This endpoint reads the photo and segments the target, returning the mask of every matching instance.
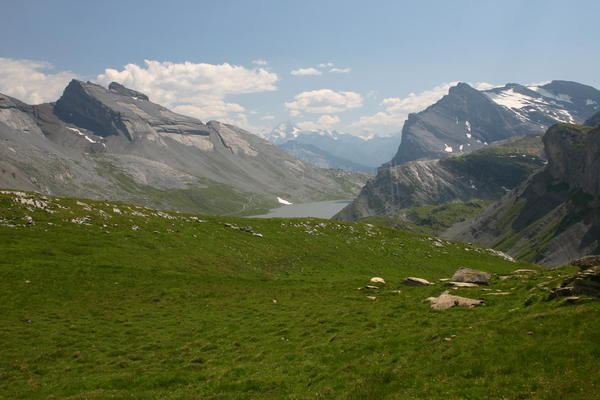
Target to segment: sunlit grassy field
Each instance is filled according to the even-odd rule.
[[[549,270],[523,263],[513,263],[475,246],[434,239],[378,226],[313,219],[246,219],[162,213],[129,205],[4,192],[0,197],[0,398],[9,399],[590,399],[600,398],[600,301],[566,304],[561,300],[545,301],[550,289],[575,268]],[[433,311],[424,300],[448,290],[438,279],[449,277],[460,265],[495,273],[490,286],[452,290],[452,294],[485,299],[486,306]],[[437,282],[435,286],[413,287],[401,284],[410,275]],[[378,289],[362,289],[374,275],[388,281]],[[524,275],[509,275],[518,268],[533,268],[541,272]],[[250,227],[250,233],[235,227]]]

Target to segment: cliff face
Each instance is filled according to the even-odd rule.
[[[49,194],[127,201],[151,207],[212,214],[261,212],[278,205],[277,196],[296,202],[349,198],[357,194],[368,175],[321,169],[296,159],[273,144],[237,127],[215,121],[202,122],[194,118],[178,114],[152,102],[143,94],[114,83],[107,88],[88,82],[73,80],[56,103],[31,106],[0,94],[0,166],[0,187],[31,190]]]
[[[336,219],[347,220],[355,220],[369,216],[390,216],[405,208],[426,205],[437,205],[455,201],[486,200],[495,200],[525,180],[536,169],[543,165],[541,138],[537,136],[528,136],[508,140],[468,154],[439,160],[416,161],[394,166],[382,167],[374,178],[368,181],[357,198],[337,215]]]
[[[600,252],[600,175],[600,127],[595,128],[575,125],[557,124],[550,128],[544,137],[545,150],[548,158],[548,165],[541,171],[472,220],[461,223],[449,229],[444,235],[454,239],[478,243],[493,247],[525,260],[550,265],[560,265],[579,257]]]
[[[526,134],[541,134],[550,126],[558,122],[571,123],[582,123],[600,109],[600,92],[592,87],[574,82],[562,81],[555,81],[541,86],[527,86],[511,83],[501,87],[483,91],[476,90],[464,82],[451,88],[446,96],[423,111],[409,116],[402,131],[402,141],[397,153],[389,164],[396,165],[416,160],[444,158],[476,150],[496,141]]]

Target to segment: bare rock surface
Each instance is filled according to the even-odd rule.
[[[464,267],[460,267],[454,274],[452,277],[452,281],[457,282],[461,282],[483,284],[488,284],[491,278],[491,274],[486,272],[468,268]]]
[[[408,277],[404,280],[404,284],[411,286],[425,286],[434,285],[434,284],[425,279],[421,278],[413,277]]]
[[[449,294],[449,292],[445,290],[440,296],[436,297],[430,297],[425,299],[431,303],[431,308],[435,310],[443,310],[457,306],[463,307],[472,308],[477,305],[481,305],[485,304],[483,300],[473,299],[463,297]]]

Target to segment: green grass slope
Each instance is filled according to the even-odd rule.
[[[33,194],[0,191],[0,399],[579,399],[599,398],[600,302],[566,305],[558,300],[545,302],[549,288],[574,269],[543,270],[529,276],[510,275],[513,270],[531,265],[509,262],[485,249],[376,226],[314,219],[243,219],[164,213],[125,204],[44,197]],[[425,299],[445,291],[444,286],[412,287],[401,285],[407,275],[435,280],[450,276],[459,265],[505,275],[507,279],[494,278],[489,287],[453,290],[453,294],[485,299],[487,305],[471,309],[431,310]],[[359,290],[374,276],[384,277],[388,283],[377,290]],[[234,226],[251,228],[249,233]]]

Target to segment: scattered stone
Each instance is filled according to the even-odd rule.
[[[35,222],[31,216],[26,215],[26,216],[23,217],[23,220],[25,220],[26,224],[30,226],[34,226],[36,225]]]
[[[479,287],[479,285],[474,283],[463,282],[459,282],[449,281],[444,284],[444,286],[464,287],[466,288]]]
[[[509,292],[496,292],[492,293],[486,293],[483,295],[510,295],[513,293]]]
[[[391,292],[391,293],[398,294],[402,293],[402,291],[400,290],[394,290],[392,291]]]
[[[376,297],[374,296],[366,296],[367,299],[372,300],[376,300]]]
[[[253,233],[253,236],[262,237],[263,237],[263,234],[259,233]]]
[[[570,265],[572,265],[580,267],[580,269],[584,270],[595,266],[600,266],[600,255],[590,255],[575,260],[570,263]]]
[[[278,301],[276,299],[272,299],[272,303],[274,304],[278,304]]]
[[[135,231],[139,231],[140,229],[140,227],[136,225],[134,225],[130,228]]]
[[[486,272],[468,268],[460,267],[454,274],[452,277],[452,281],[459,282],[463,282],[484,284],[488,284],[491,278],[490,274]]]
[[[431,303],[431,308],[435,310],[443,310],[457,306],[463,307],[472,308],[477,305],[483,305],[485,301],[481,300],[472,299],[459,296],[451,295],[448,291],[444,291],[440,296],[436,297],[430,297],[425,299]]]
[[[550,297],[550,299],[560,296],[576,296],[583,295],[600,298],[600,266],[595,266],[577,273],[565,279],[560,286],[552,290]]]
[[[379,287],[377,286],[371,285],[367,285],[363,287],[366,289],[379,289]]]
[[[501,280],[506,280],[511,278],[514,276],[504,275],[502,276],[498,276],[498,279]]]
[[[439,281],[441,282],[445,282],[450,281],[450,278],[440,278]]]
[[[379,283],[384,284],[386,283],[384,279],[380,277],[374,277],[370,279],[370,282],[375,283]]]
[[[421,278],[413,277],[407,277],[404,281],[403,283],[410,286],[423,286],[434,285],[434,284],[425,279]]]
[[[504,259],[511,262],[516,262],[516,260],[514,258],[507,254],[501,251],[493,249],[488,249],[488,252]]]
[[[538,273],[538,271],[530,269],[518,269],[512,272],[516,274],[527,273]]]

